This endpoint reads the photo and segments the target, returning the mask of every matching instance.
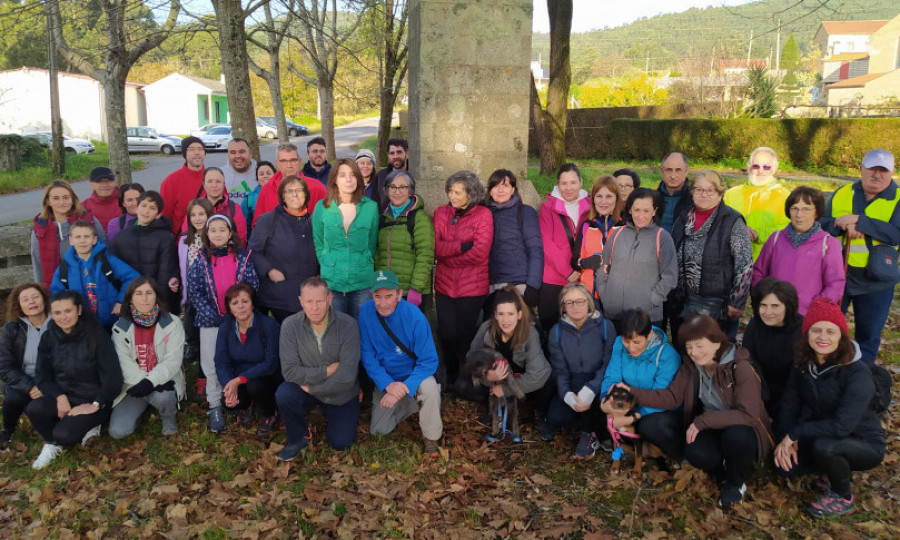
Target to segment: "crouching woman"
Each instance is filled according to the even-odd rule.
[[[157,411],[162,421],[161,434],[168,437],[177,433],[176,415],[179,399],[184,396],[185,382],[182,367],[184,344],[184,331],[179,319],[171,315],[160,301],[161,296],[159,288],[152,278],[140,277],[130,283],[126,291],[119,321],[113,327],[112,337],[123,375],[124,385],[111,414],[109,432],[114,439],[121,439],[133,433],[144,410],[151,404]]]

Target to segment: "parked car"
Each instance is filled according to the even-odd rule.
[[[203,141],[204,147],[208,150],[226,150],[228,144],[232,139],[232,129],[230,125],[221,125],[212,128],[205,134],[199,137]]]
[[[273,124],[269,124],[265,122],[260,118],[256,118],[256,129],[258,137],[263,137],[269,139],[275,139],[277,136],[277,127]]]
[[[65,152],[79,154],[89,154],[95,152],[95,147],[90,141],[63,136]],[[40,132],[23,134],[23,137],[33,138],[38,140],[41,145],[49,148],[51,143],[51,134],[48,130],[47,132]]]
[[[190,133],[191,136],[200,137],[207,134],[209,130],[216,127],[227,126],[227,124],[217,123],[208,124],[199,128],[200,129],[191,130]]]
[[[127,132],[128,148],[129,152],[160,152],[167,155],[171,155],[175,153],[180,153],[181,149],[181,139],[163,134],[159,134],[157,130],[151,127],[143,126],[127,127]]]
[[[285,118],[287,125],[289,136],[307,135],[309,131],[307,127],[303,125],[295,123],[286,118]],[[257,118],[263,122],[272,126],[276,126],[276,120],[274,116],[266,116]],[[275,138],[276,135],[274,135],[268,138]]]

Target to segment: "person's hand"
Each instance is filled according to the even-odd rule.
[[[686,432],[686,444],[692,444],[695,440],[700,431],[693,422],[689,426]]]
[[[573,404],[572,409],[576,412],[585,412],[590,408],[591,404],[590,402],[585,402],[579,399],[576,394],[574,406]]]
[[[731,319],[739,319],[743,314],[745,310],[729,305],[727,307],[727,317]]]
[[[145,378],[129,388],[126,392],[126,394],[132,397],[139,398],[143,398],[147,396],[154,391],[154,385],[149,379]]]
[[[790,471],[798,462],[798,457],[797,450],[795,446],[795,441],[791,440],[789,435],[785,435],[785,436],[775,449],[774,454],[775,465],[785,471]]]
[[[526,284],[525,290],[523,294],[523,298],[528,306],[533,308],[538,306],[539,300],[539,290]]]
[[[407,293],[406,300],[416,306],[420,306],[422,302],[422,294],[414,289],[410,288]]]
[[[86,403],[77,406],[69,410],[67,416],[71,416],[88,415],[93,414],[99,411],[99,407],[96,406],[92,403]]]
[[[267,275],[272,282],[278,283],[286,280],[285,276],[279,269],[273,268],[268,271]]]
[[[226,384],[223,390],[226,407],[233,407],[237,406],[239,402],[238,393],[238,389],[241,383],[240,377],[235,377]]]
[[[841,216],[835,219],[834,223],[835,227],[847,230],[849,231],[849,227],[855,227],[859,220],[859,215],[844,215],[846,216]]]
[[[300,388],[305,392],[308,394],[310,390],[310,389],[309,385],[301,385]]]
[[[120,314],[121,308],[121,303],[117,302],[113,307],[110,313],[118,316]]]
[[[600,409],[604,414],[611,415],[613,411],[612,404],[610,397],[608,395],[600,400]]]
[[[385,393],[394,396],[398,401],[407,395],[409,391],[407,387],[403,382],[396,381],[389,384],[385,389]]]
[[[493,385],[491,388],[491,392],[495,397],[500,398],[504,397],[504,393],[503,389],[501,385]]]
[[[747,230],[751,241],[755,243],[758,239],[759,237],[759,233],[752,228],[747,226]]]
[[[629,392],[631,392],[632,391],[630,386],[623,382],[620,382],[615,384],[612,386],[622,388]]]
[[[847,236],[851,239],[864,239],[864,234],[860,232],[856,229],[856,225],[849,225],[846,230]]]
[[[494,363],[494,367],[486,372],[486,377],[489,382],[497,382],[505,380],[509,374],[509,366],[507,360],[502,360]]]
[[[598,254],[595,254],[588,257],[582,258],[580,261],[580,266],[584,269],[598,270],[602,264],[602,256]]]
[[[326,377],[330,377],[334,375],[337,371],[340,365],[339,361],[329,364],[326,368]]]
[[[175,391],[175,384],[174,380],[170,380],[162,384],[154,387],[154,391],[156,392]]]
[[[462,242],[461,245],[461,253],[465,253],[471,249],[472,249],[473,245],[474,245],[473,242]]]
[[[629,415],[625,416],[613,416],[613,426],[617,429],[621,429],[633,425],[634,421],[633,417]]]
[[[579,281],[581,276],[581,272],[577,271],[573,271],[567,278],[567,282],[574,283]]]
[[[174,293],[174,292],[178,292],[180,286],[180,282],[179,278],[175,277],[172,277],[168,282],[168,286],[170,290]]]
[[[32,399],[37,399],[43,396],[42,392],[38,389],[38,387],[37,386],[33,386],[29,391],[29,397]]]
[[[385,393],[382,398],[379,405],[383,408],[392,409],[400,399],[389,393]]]
[[[58,418],[62,418],[66,416],[69,412],[71,408],[70,402],[65,394],[62,394],[56,397],[57,405],[57,410]]]

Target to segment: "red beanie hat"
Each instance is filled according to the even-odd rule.
[[[839,306],[831,300],[823,297],[819,297],[812,300],[809,306],[802,325],[802,333],[806,334],[810,327],[814,324],[821,321],[827,321],[833,323],[839,327],[844,335],[849,335],[847,322]]]

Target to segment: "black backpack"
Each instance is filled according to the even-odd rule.
[[[117,291],[121,289],[122,282],[115,277],[113,270],[107,256],[106,250],[102,250],[96,255],[96,259],[100,262],[102,273]],[[68,269],[68,262],[64,259],[60,262],[59,271],[59,279],[65,290],[69,290]]]
[[[887,411],[891,403],[892,399],[891,391],[892,389],[892,378],[890,373],[882,366],[873,363],[869,364],[875,388],[875,392],[872,401],[872,407],[876,413],[881,414]]]
[[[405,217],[405,222],[410,239],[411,245],[411,251],[415,252],[415,239],[414,235],[415,223],[415,215],[421,208],[415,208],[410,210]],[[378,227],[380,231],[383,228],[399,225],[399,219],[389,224],[386,221],[386,216],[382,213],[379,217]]]

